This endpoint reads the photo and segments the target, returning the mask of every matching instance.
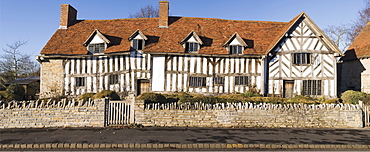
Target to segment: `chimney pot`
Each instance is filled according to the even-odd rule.
[[[168,18],[169,6],[169,2],[167,1],[159,1],[159,28],[168,28]]]
[[[67,29],[69,25],[70,26],[76,23],[77,17],[77,10],[74,8],[69,4],[61,4],[61,8],[60,21],[60,25],[59,29]]]

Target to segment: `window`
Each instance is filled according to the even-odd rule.
[[[311,64],[311,53],[293,53],[293,64],[299,65],[304,64]]]
[[[143,44],[144,44],[142,39],[133,39],[132,46],[134,50],[143,50]]]
[[[235,76],[235,85],[248,85],[248,76]]]
[[[197,52],[198,50],[198,43],[192,42],[187,42],[186,45],[185,49],[187,52],[188,53]]]
[[[205,87],[206,85],[206,77],[190,77],[189,84],[190,87]]]
[[[230,54],[242,54],[243,48],[241,45],[231,45],[229,46],[230,50]]]
[[[223,85],[224,83],[224,77],[214,77],[213,80],[214,84],[217,85]]]
[[[321,95],[321,80],[303,80],[303,95]]]
[[[76,77],[76,87],[80,87],[85,86],[85,78],[83,77]]]
[[[103,53],[105,49],[105,44],[103,43],[98,43],[96,44],[89,44],[88,51],[92,52],[93,53]]]
[[[110,75],[109,78],[109,84],[113,85],[111,84],[117,84],[118,82],[118,75]]]

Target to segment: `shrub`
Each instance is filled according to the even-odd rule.
[[[361,92],[350,90],[348,90],[343,93],[342,94],[341,99],[342,99],[344,103],[354,104],[358,104],[358,101],[361,100],[366,99],[366,94]]]
[[[88,98],[93,99],[93,96],[96,94],[94,93],[86,93],[82,94],[79,98],[79,100],[87,101],[90,99]]]
[[[25,91],[22,85],[18,84],[12,84],[7,87],[6,91],[8,94],[8,100],[17,100],[15,101],[23,100],[24,94],[25,96]]]
[[[165,97],[166,96],[164,96],[161,94],[149,92],[145,92],[147,93],[144,93],[138,96],[137,99],[142,100],[146,101],[144,102],[147,103],[167,103],[167,101]]]
[[[300,103],[311,104],[315,104],[319,103],[318,101],[313,98],[309,96],[297,95],[299,96],[296,96],[290,99],[286,100],[286,102],[291,103]]]
[[[6,100],[8,97],[9,96],[7,92],[5,91],[0,91],[0,100]]]
[[[92,98],[95,99],[99,99],[107,97],[112,100],[120,100],[119,96],[118,95],[115,91],[107,90],[103,90],[100,92],[95,94]]]
[[[245,93],[240,94],[246,97],[257,97],[261,96],[257,93],[255,93],[250,91],[249,91]]]
[[[332,98],[334,99],[329,99],[324,101],[323,103],[328,104],[334,104],[339,102],[339,98]]]

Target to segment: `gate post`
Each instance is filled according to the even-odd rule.
[[[107,96],[105,99],[101,99],[104,100],[104,127],[108,126],[108,119],[109,105],[109,99]]]

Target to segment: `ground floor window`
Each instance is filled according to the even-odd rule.
[[[109,78],[109,84],[117,84],[118,82],[118,75],[110,75]]]
[[[205,87],[206,85],[206,77],[190,77],[189,82],[189,86],[192,87]]]
[[[224,83],[224,77],[214,77],[213,80],[214,84],[217,85],[223,85]]]
[[[321,95],[321,82],[322,84],[321,80],[303,80],[303,95]]]
[[[76,77],[76,87],[80,87],[85,86],[85,77]]]
[[[235,85],[248,85],[248,76],[235,76]]]

